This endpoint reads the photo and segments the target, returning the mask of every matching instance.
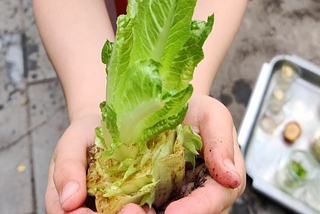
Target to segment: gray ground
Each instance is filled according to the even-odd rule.
[[[0,166],[0,192],[0,213],[7,214],[29,214],[34,213],[41,214],[45,213],[44,202],[44,195],[46,186],[47,170],[52,153],[59,138],[68,125],[68,120],[64,97],[58,80],[41,43],[34,20],[31,0],[0,0]],[[269,61],[275,56],[281,54],[294,54],[320,65],[320,0],[255,0],[249,3],[242,25],[213,85],[211,95],[220,100],[227,106],[233,116],[237,129],[240,124],[256,79],[262,64]],[[249,181],[246,192],[234,203],[232,214],[260,213],[258,214],[290,213],[273,202],[253,191]]]

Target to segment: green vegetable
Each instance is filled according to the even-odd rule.
[[[116,213],[124,204],[131,203],[160,206],[177,193],[182,184],[185,172],[185,162],[195,163],[195,156],[202,147],[201,138],[196,134],[192,132],[190,125],[180,125],[186,114],[188,106],[187,102],[193,91],[193,87],[189,83],[192,79],[194,70],[197,65],[204,57],[202,47],[212,28],[214,20],[213,15],[209,17],[207,22],[191,20],[197,0],[170,0],[166,1],[144,0],[128,0],[127,15],[118,16],[116,39],[114,43],[107,41],[102,49],[102,62],[106,64],[107,80],[107,95],[106,100],[100,104],[102,115],[101,127],[96,128],[96,137],[95,146],[91,150],[87,180],[88,194],[96,196],[96,207],[98,212],[107,213]]]
[[[303,179],[306,178],[307,172],[302,166],[301,164],[295,161],[292,161],[291,163],[294,171],[299,177]]]

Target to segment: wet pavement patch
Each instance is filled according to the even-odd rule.
[[[232,105],[233,100],[231,95],[223,93],[221,93],[220,96],[220,100],[224,105],[228,107],[231,103]]]
[[[246,107],[249,101],[252,90],[249,83],[247,83],[244,79],[240,79],[236,81],[235,81],[232,88],[232,92],[237,102],[238,103],[242,104]]]

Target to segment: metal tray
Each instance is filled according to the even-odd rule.
[[[314,133],[320,129],[320,115],[319,111],[320,103],[320,67],[305,60],[297,56],[279,55],[272,59],[270,63],[264,63],[262,67],[253,91],[244,117],[240,126],[238,139],[241,147],[241,151],[245,161],[247,173],[253,180],[253,188],[291,210],[300,213],[319,214],[320,212],[310,207],[304,202],[299,194],[289,194],[281,190],[275,180],[275,175],[280,161],[294,149],[300,149],[310,151],[310,140]],[[268,101],[268,97],[277,80],[277,72],[282,66],[284,62],[291,62],[300,68],[301,73],[291,86],[291,99],[282,107],[285,114],[284,119],[271,134],[264,131],[261,126],[260,123],[265,111]],[[302,131],[301,136],[291,145],[286,144],[283,139],[283,132],[285,125],[290,121],[295,121],[299,123]]]

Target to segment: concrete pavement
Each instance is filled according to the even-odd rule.
[[[44,202],[48,165],[58,139],[67,127],[69,123],[64,97],[59,81],[48,59],[40,39],[34,19],[32,5],[32,0],[0,0],[0,167],[0,214],[45,214]],[[265,0],[261,1],[255,0],[249,3],[243,22],[235,40],[218,74],[211,91],[212,96],[222,101],[228,108],[233,116],[235,125],[239,127],[249,99],[253,86],[263,62],[268,62],[275,56],[281,54],[295,54],[316,64],[320,65],[320,0]],[[261,213],[269,214],[276,213],[291,213],[276,204],[253,191],[249,183],[245,193],[235,203],[232,210],[232,214]]]

